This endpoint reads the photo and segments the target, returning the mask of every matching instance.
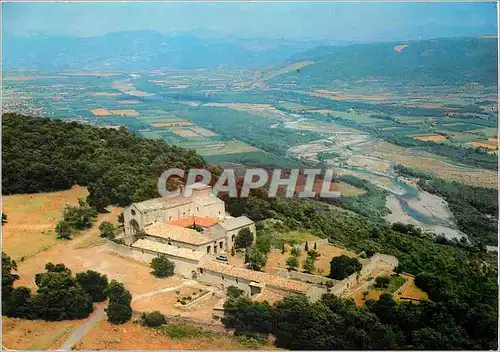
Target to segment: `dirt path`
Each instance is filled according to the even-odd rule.
[[[71,350],[73,346],[81,340],[85,334],[89,332],[93,327],[105,317],[105,308],[107,307],[107,303],[101,303],[91,317],[84,322],[81,326],[77,328],[61,346],[58,350]]]
[[[75,330],[61,346],[58,350],[71,350],[73,346],[77,344],[95,325],[105,318],[105,308],[107,307],[107,303],[102,303],[98,305],[98,306],[96,311],[79,327]],[[193,286],[197,283],[191,280],[187,280],[178,285],[168,287],[161,289],[148,292],[136,295],[133,296],[132,301],[136,301],[146,297],[149,297],[157,294],[169,292],[179,289],[184,286]]]

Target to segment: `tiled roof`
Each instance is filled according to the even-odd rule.
[[[147,212],[152,210],[167,209],[178,206],[186,204],[192,203],[192,198],[180,196],[170,198],[166,197],[162,197],[148,200],[142,202],[134,203],[133,204],[139,211],[143,212]]]
[[[304,293],[313,285],[305,283],[284,278],[274,275],[242,268],[238,268],[234,266],[226,264],[222,264],[215,261],[210,261],[202,264],[199,268],[217,273],[243,279],[250,281],[261,282],[266,284],[266,286],[275,287],[287,291]]]
[[[205,253],[189,249],[176,247],[176,246],[164,244],[149,240],[145,239],[140,239],[132,244],[132,247],[149,250],[161,253],[172,256],[178,257],[185,258],[198,261],[202,259]]]
[[[224,236],[224,234],[208,233],[199,232],[195,230],[160,222],[157,222],[145,227],[145,233],[152,236],[168,239],[174,241],[187,243],[196,245],[200,245],[211,242],[220,238]]]
[[[207,228],[219,222],[219,219],[215,218],[205,217],[192,216],[181,219],[173,220],[168,222],[168,224],[176,226],[185,227],[186,227],[190,226],[194,224]]]
[[[224,221],[219,223],[219,225],[223,227],[224,229],[228,231],[240,228],[241,227],[250,225],[254,223],[252,220],[245,216],[239,216],[239,217],[228,219]]]

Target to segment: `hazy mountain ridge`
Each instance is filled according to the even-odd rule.
[[[292,71],[273,78],[272,83],[292,83],[300,87],[308,87],[312,85],[320,85],[337,80],[358,80],[369,79],[399,82],[403,84],[464,84],[469,83],[496,84],[498,71],[497,62],[497,38],[480,38],[466,37],[390,43],[358,44],[343,46],[329,46],[321,45],[311,50],[293,55],[289,61],[294,62],[309,60],[316,62],[296,72]]]
[[[162,67],[191,69],[195,68],[238,67],[255,67],[274,64],[282,62],[291,56],[311,47],[302,48],[300,44],[268,42],[260,41],[258,47],[253,48],[243,41],[228,41],[222,38],[201,38],[192,34],[165,35],[154,31],[115,32],[102,36],[92,37],[48,36],[16,37],[9,36],[4,38],[3,47],[4,51],[3,64],[6,69],[31,69],[54,70],[78,68],[95,69],[109,69],[128,70],[149,69]]]

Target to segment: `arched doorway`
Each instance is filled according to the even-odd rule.
[[[197,275],[196,271],[193,270],[191,273],[192,277],[193,280],[197,280]]]
[[[140,227],[138,223],[135,219],[131,219],[133,220],[130,220],[129,225],[130,225],[132,234],[136,234],[140,229]]]

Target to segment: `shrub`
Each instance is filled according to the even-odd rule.
[[[118,303],[110,303],[106,311],[108,317],[108,321],[113,324],[122,324],[126,322],[131,318],[132,314],[132,310],[130,306],[131,305],[127,305]]]
[[[292,256],[300,257],[299,256],[301,255],[301,251],[299,247],[293,246],[291,252]]]
[[[100,236],[112,239],[114,238],[114,231],[115,229],[112,223],[108,221],[103,221],[99,227],[100,232]]]
[[[289,257],[286,262],[287,265],[289,270],[297,270],[299,264],[298,261],[297,256],[292,255],[292,256]]]
[[[166,324],[166,318],[161,312],[155,311],[148,313],[143,313],[141,316],[141,324],[146,326],[153,327],[159,326],[165,324]]]
[[[151,262],[151,266],[153,269],[152,274],[156,277],[169,277],[173,275],[174,273],[175,264],[171,261],[164,255],[160,255],[159,257],[154,258]]]
[[[244,295],[244,291],[235,286],[232,286],[232,285],[227,288],[227,296],[231,298],[237,298]]]

